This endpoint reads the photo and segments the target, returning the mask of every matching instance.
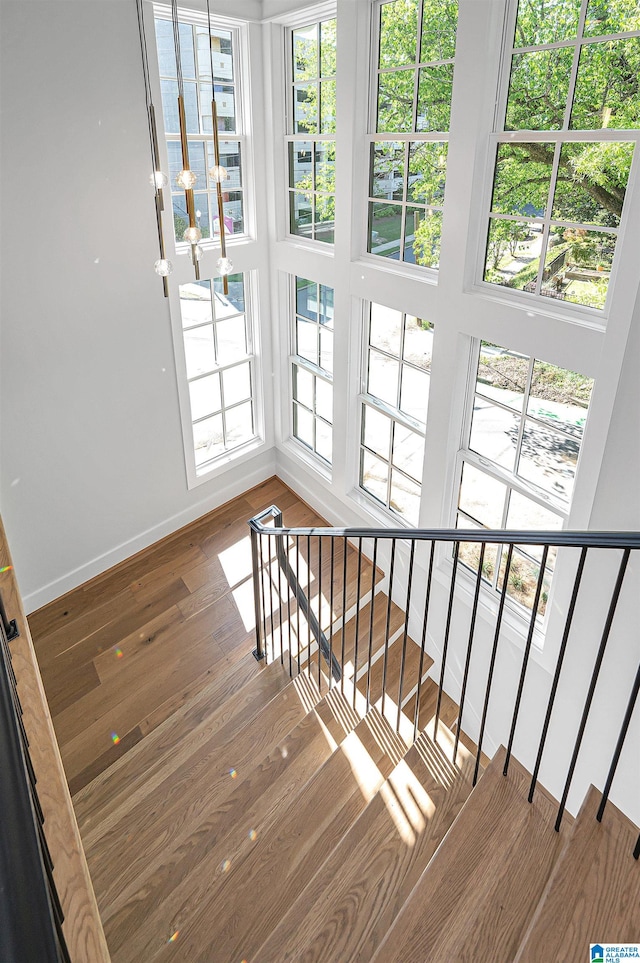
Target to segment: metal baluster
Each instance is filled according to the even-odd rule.
[[[593,671],[589,688],[565,785],[556,820],[555,829],[559,831],[562,819],[585,729],[599,674],[624,578],[630,554],[630,549],[626,548],[623,553],[602,637]]]
[[[270,614],[270,620],[273,658],[275,662],[276,657],[274,620],[275,608],[273,598],[273,585],[272,560],[273,556],[272,547],[272,536],[270,533],[267,537],[268,543],[269,579]]]
[[[384,714],[386,695],[386,686],[388,659],[389,637],[394,572],[396,544],[396,539],[393,537],[391,550],[389,578],[387,606],[385,636],[385,648],[383,662],[382,694],[381,709],[382,714]]]
[[[259,543],[260,557],[260,566],[261,596],[262,608],[263,630],[264,649],[265,661],[268,662],[267,631],[266,608],[265,574],[264,555],[264,536],[260,535]]]
[[[308,658],[307,667],[309,678],[311,678],[312,672],[311,643],[311,537],[307,534],[307,612],[308,634]],[[319,641],[318,643],[318,659],[319,657]]]
[[[318,627],[322,632],[322,537],[318,536],[318,609]],[[320,641],[318,638],[318,687],[320,692],[322,691],[321,682],[321,658]]]
[[[258,561],[258,534],[251,528],[250,535],[252,562],[252,572],[254,603],[256,642],[256,648],[253,653],[255,658],[260,661],[264,656],[263,641],[261,637],[260,620],[260,585]]]
[[[640,665],[639,665],[625,714],[612,761],[596,818],[601,821],[615,774],[637,698],[640,687]]]
[[[532,776],[527,802],[532,803],[549,727],[552,712],[571,627],[576,604],[588,550],[586,546],[582,548],[573,586],[571,598],[564,629],[553,679],[535,765]]]
[[[301,671],[301,657],[300,653],[301,647],[300,607],[298,595],[296,592],[297,631],[297,663],[298,675]],[[300,536],[296,535],[295,538],[296,550],[296,584],[298,588],[300,585],[299,574],[300,547]]]
[[[335,537],[331,535],[330,571],[330,600],[329,604],[330,612],[330,626],[329,649],[329,661],[330,665],[329,682],[329,687],[332,688],[334,680],[333,675],[333,648],[334,618],[334,584],[335,548]]]
[[[289,671],[290,677],[293,677],[292,656],[292,638],[291,615],[291,598],[292,590],[288,579],[287,581],[287,628],[289,643]],[[287,536],[286,547],[286,558],[288,564],[289,554],[289,536]],[[291,567],[289,563],[289,571],[291,571]]]
[[[514,708],[512,722],[503,769],[503,775],[507,776],[517,724],[518,715],[527,671],[537,615],[538,607],[541,595],[548,554],[549,546],[545,545],[544,547],[532,610],[528,633],[523,656],[522,668]]]
[[[454,764],[457,759],[457,754],[460,737],[460,733],[462,729],[462,722],[468,679],[475,629],[480,590],[482,581],[483,566],[486,547],[486,543],[482,542],[481,545],[478,567],[469,634],[460,699],[460,703],[456,728],[453,756]]]
[[[398,694],[397,717],[396,727],[399,732],[400,728],[404,677],[406,654],[406,650],[408,635],[408,626],[410,615],[410,607],[412,587],[415,549],[415,540],[411,540],[411,545],[407,589],[405,617],[401,662]]]
[[[372,566],[371,591],[371,604],[370,615],[369,638],[367,674],[366,695],[366,712],[369,712],[370,702],[370,687],[371,667],[373,636],[375,590],[377,553],[378,547],[378,537],[374,538],[374,544]]]
[[[455,542],[452,574],[447,616],[442,655],[441,670],[437,698],[433,738],[436,742],[440,713],[442,696],[446,667],[446,663],[453,606],[455,589],[455,582],[456,578],[459,554],[459,542]]]
[[[509,544],[506,564],[500,600],[493,645],[486,687],[485,699],[483,709],[472,785],[475,786],[478,776],[485,727],[494,670],[504,608],[513,552],[513,544]]]
[[[419,665],[415,710],[414,717],[414,741],[416,740],[419,726],[420,701],[426,640],[427,630],[427,622],[429,609],[434,555],[435,543],[432,539],[431,545],[430,558],[425,598],[424,615],[422,630],[420,658]]]
[[[633,858],[637,861],[640,857],[640,834],[639,834],[633,853]]]
[[[347,593],[347,555],[348,541],[345,535],[343,545],[343,602],[342,625],[341,656],[341,692],[344,696],[345,657],[346,629]]]
[[[360,537],[358,543],[358,563],[357,572],[356,605],[355,631],[354,642],[354,663],[353,686],[353,707],[356,707],[358,661],[359,622],[360,613],[362,554],[362,537]]]
[[[284,667],[284,652],[283,629],[283,620],[282,615],[283,609],[282,586],[281,578],[282,576],[282,536],[275,536],[276,544],[277,574],[278,583],[279,613],[279,629],[281,656],[281,663]],[[279,526],[282,526],[282,516],[280,516]]]

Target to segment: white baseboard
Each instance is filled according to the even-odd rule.
[[[224,475],[217,477],[215,492],[195,502],[188,507],[112,548],[78,567],[24,596],[23,601],[26,613],[30,613],[59,597],[176,531],[210,512],[274,475],[276,470],[274,450],[270,449],[248,464],[243,465],[242,477],[233,479],[224,484]]]

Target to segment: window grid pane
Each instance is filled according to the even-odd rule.
[[[290,131],[295,137],[288,142],[289,230],[291,234],[322,243],[333,244],[335,224],[335,140],[330,136],[335,134],[336,68],[336,18],[293,29],[291,35],[291,114]]]
[[[424,455],[424,437],[427,411],[433,338],[433,326],[429,321],[371,302],[368,312],[367,325],[368,336],[362,386],[366,396],[361,405],[361,446],[359,483],[361,488],[387,508],[416,526],[418,522]]]
[[[188,283],[180,286],[180,301],[196,469],[198,473],[206,470],[217,457],[240,447],[256,437],[254,398],[253,356],[251,347],[250,322],[245,309],[245,277],[240,274],[229,276],[229,296],[224,296],[220,279]]]
[[[332,288],[303,277],[295,276],[292,280],[293,285],[292,342],[292,433],[294,437],[330,466],[332,459],[333,390],[332,379],[333,357],[333,313],[334,293]]]
[[[462,452],[462,467],[456,524],[460,528],[561,530],[568,514],[580,447],[593,385],[593,379],[482,341],[480,347],[467,446]],[[507,596],[525,609],[532,609],[542,556],[542,550],[533,545],[515,548],[507,585]],[[487,547],[482,575],[497,592],[502,589],[506,560],[506,549]],[[555,565],[556,551],[552,548],[547,557],[538,615],[544,616]],[[477,573],[480,546],[466,542],[459,553],[462,562]]]
[[[211,36],[211,58],[209,52],[209,36],[207,27],[181,22],[180,33],[190,168],[197,176],[195,195],[196,219],[204,240],[220,234],[216,184],[211,181],[208,171],[213,165],[213,147],[211,65],[212,60],[219,135],[226,138],[220,141],[220,165],[226,168],[228,175],[223,184],[223,204],[225,228],[228,234],[244,234],[245,226],[240,136],[242,127],[234,68],[234,35],[229,31],[213,26]],[[182,168],[177,103],[178,87],[171,21],[158,18],[155,22],[159,62],[164,123],[169,161],[169,182],[165,204],[173,210],[175,241],[181,244],[188,221],[184,191],[177,188],[176,177]]]
[[[506,100],[504,130],[511,132],[508,143],[498,138],[483,280],[528,294],[565,301],[601,311],[605,306],[636,138],[617,142],[600,131],[632,131],[640,128],[640,94],[636,78],[640,69],[640,22],[634,4],[609,7],[586,0],[567,0],[551,9],[541,0],[521,1],[518,10]],[[593,131],[589,141],[567,141],[567,131]],[[530,130],[549,132],[548,141],[531,142],[525,134]],[[606,39],[622,31],[635,34],[624,38]],[[561,40],[563,47],[549,46]]]
[[[457,19],[457,2],[437,0],[389,0],[379,4],[379,34],[376,81],[376,132],[397,134],[397,141],[373,140],[370,146],[369,212],[367,251],[376,255],[435,269],[439,266],[442,218]],[[404,29],[399,33],[397,23],[402,21]]]

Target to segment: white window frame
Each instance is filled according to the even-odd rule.
[[[319,132],[294,133],[295,111],[294,95],[295,81],[293,74],[293,31],[309,26],[318,25],[328,20],[337,19],[336,3],[328,3],[302,10],[296,17],[287,19],[283,33],[284,47],[285,79],[284,111],[285,115],[284,154],[285,239],[292,241],[332,255],[335,243],[335,216],[334,220],[334,240],[330,242],[320,241],[315,238],[293,233],[291,229],[291,211],[296,188],[291,183],[290,158],[290,144],[303,143],[311,143],[312,159],[312,172],[315,167],[316,144],[328,143],[337,146],[337,131],[331,134],[323,134]],[[312,201],[312,212],[315,212],[315,196],[329,198],[333,197],[335,206],[336,191],[331,192],[317,191],[314,184],[310,193]],[[311,225],[315,233],[315,219],[312,213]],[[336,77],[334,81],[336,88],[336,103],[338,94]]]
[[[332,474],[334,446],[334,407],[335,399],[333,374],[318,364],[314,364],[297,353],[297,341],[296,326],[297,322],[296,281],[303,276],[296,274],[290,276],[289,309],[288,397],[289,419],[289,436],[291,441],[309,463],[329,480]],[[314,410],[310,412],[314,426],[314,446],[311,447],[295,434],[295,407],[299,404],[294,395],[294,367],[301,368],[313,377],[331,386],[332,396],[332,421],[318,414],[314,402]],[[331,428],[332,448],[332,457],[329,461],[317,451],[316,440],[317,422],[318,418]],[[303,278],[319,286],[331,287],[309,278]],[[335,342],[335,314],[332,330],[334,344]],[[303,405],[306,411],[310,410]]]
[[[483,189],[476,216],[480,231],[476,240],[471,289],[495,299],[513,303],[575,323],[601,330],[605,328],[615,302],[619,279],[623,275],[621,251],[633,222],[632,207],[638,208],[638,201],[632,202],[632,197],[640,188],[640,129],[618,129],[600,128],[574,131],[568,127],[575,88],[580,52],[583,47],[606,39],[622,39],[640,36],[640,31],[583,37],[582,33],[588,0],[583,0],[576,37],[564,41],[521,48],[513,46],[518,7],[517,0],[509,0],[505,19],[497,98],[495,104],[493,132],[489,134]],[[636,143],[620,223],[617,228],[586,226],[589,230],[599,230],[617,235],[616,248],[604,307],[600,309],[563,300],[559,301],[539,294],[510,289],[484,280],[486,251],[497,147],[501,143],[552,142],[556,144],[628,141]],[[514,51],[522,52],[573,47],[574,53],[562,129],[546,131],[506,130],[505,125],[511,69],[511,61]],[[501,215],[500,219],[530,221],[543,224],[546,233],[549,222],[553,220],[549,204],[544,218]],[[557,167],[557,160],[552,170],[551,185],[553,189]],[[547,250],[545,233],[543,250]]]
[[[423,204],[407,200],[408,182],[408,143],[446,143],[448,148],[450,131],[377,132],[377,113],[378,79],[381,74],[394,72],[393,68],[379,69],[380,11],[386,0],[374,0],[372,5],[369,98],[369,113],[368,132],[365,136],[368,178],[367,182],[366,219],[361,259],[377,265],[381,262],[405,273],[419,277],[428,277],[434,281],[438,278],[439,267],[431,267],[406,261],[400,256],[397,260],[369,251],[371,229],[370,216],[371,204],[381,200],[372,196],[371,187],[373,165],[372,161],[373,145],[384,141],[403,144],[406,174],[402,201],[389,201],[401,209],[402,229],[400,241],[400,253],[404,254],[404,226],[407,207],[424,208],[427,213],[431,211],[444,215],[447,179],[445,171],[445,194],[441,204]],[[421,64],[419,44],[416,43],[416,57],[413,67],[396,68],[414,70],[414,89],[412,114],[416,116],[419,91],[419,73]],[[453,63],[453,81],[455,85],[455,53],[454,57],[443,61],[423,62],[432,65]],[[422,3],[418,7],[418,23],[422,24]]]

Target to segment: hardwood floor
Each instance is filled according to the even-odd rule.
[[[213,681],[234,677],[237,686],[262,669],[250,654],[255,644],[248,518],[275,502],[284,513],[285,524],[303,526],[327,524],[275,477],[29,616],[29,622],[71,792],[75,794],[127,752]],[[334,615],[341,613],[342,595],[334,603]],[[363,566],[363,577],[371,579],[371,567]],[[351,604],[352,586],[345,604]]]

